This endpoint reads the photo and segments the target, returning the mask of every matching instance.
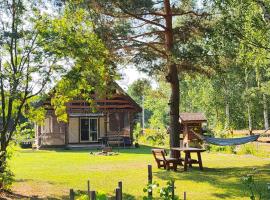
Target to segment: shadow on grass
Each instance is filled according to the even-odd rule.
[[[154,173],[153,175],[163,180],[168,180],[173,179],[176,181],[191,181],[195,184],[200,183],[205,183],[209,184],[218,189],[227,191],[223,193],[212,193],[212,195],[217,197],[217,199],[229,198],[233,199],[233,197],[239,197],[248,196],[246,189],[241,180],[242,177],[248,174],[255,168],[260,172],[255,176],[255,180],[258,185],[259,189],[263,194],[266,197],[261,199],[270,199],[267,189],[267,184],[270,180],[269,181],[270,175],[270,164],[268,164],[263,166],[241,167],[216,168],[209,168],[205,167],[203,171],[199,171],[198,167],[189,168],[187,172],[185,172],[181,169],[175,173],[161,170]]]
[[[48,197],[29,196],[27,196],[15,193],[16,192],[6,191],[0,191],[0,199],[3,200],[17,199],[34,200],[59,200],[64,199],[68,200],[69,198],[69,196],[53,197],[48,196]]]

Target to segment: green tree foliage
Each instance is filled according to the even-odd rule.
[[[27,1],[19,0],[5,0],[0,2],[0,30],[1,28],[0,36],[0,94],[1,92],[0,103],[1,124],[0,131],[1,135],[0,148],[0,173],[6,174],[7,148],[9,145],[17,126],[20,122],[23,116],[27,117],[30,109],[35,101],[35,97],[46,89],[47,84],[50,80],[52,73],[57,71],[57,65],[54,55],[49,56],[40,46],[44,43],[35,27],[35,20],[38,20],[40,11],[36,4]],[[0,187],[5,187],[4,178],[0,179]]]
[[[43,1],[36,2],[21,0],[5,0],[0,2],[0,96],[0,115],[1,124],[0,131],[1,135],[0,148],[0,174],[9,174],[6,167],[7,152],[7,148],[14,137],[15,130],[20,125],[22,117],[42,121],[45,111],[43,108],[38,109],[37,107],[40,101],[40,95],[50,91],[49,95],[53,96],[52,103],[60,120],[65,120],[65,109],[64,105],[70,98],[79,97],[87,97],[91,101],[91,94],[94,90],[101,95],[106,92],[105,87],[110,81],[114,74],[108,59],[108,52],[100,40],[93,32],[93,23],[90,22],[88,14],[81,9],[75,11],[71,3],[58,13],[49,13],[45,12],[48,1]],[[5,187],[4,182],[5,178],[1,177],[0,182],[0,188]],[[66,76],[61,79],[62,74]]]
[[[147,79],[138,79],[128,87],[128,91],[127,91],[130,96],[140,105],[142,105],[143,98],[151,88],[151,84],[149,80]]]
[[[63,76],[54,89],[52,97],[52,104],[54,107],[59,120],[66,121],[66,114],[65,103],[71,99],[76,97],[85,99],[92,103],[94,91],[96,95],[103,96],[110,91],[108,86],[115,74],[109,59],[109,53],[101,41],[93,31],[94,24],[90,20],[90,14],[83,9],[76,8],[76,4],[71,3],[66,6],[64,11],[59,18],[52,18],[48,15],[43,17],[38,24],[38,28],[47,42],[44,48],[53,55],[56,55],[59,60],[65,60],[73,66],[64,77]]]
[[[269,37],[268,24],[269,2],[251,1],[216,1],[210,6],[208,11],[212,14],[209,28],[205,37],[193,37],[191,41],[195,41],[196,47],[207,52],[207,54],[199,53],[206,56],[210,65],[215,65],[215,71],[208,79],[204,76],[185,73],[181,76],[180,82],[181,112],[204,112],[207,116],[210,126],[220,129],[241,129],[245,128],[254,129],[262,129],[266,125],[268,113],[268,105],[269,62],[268,43]],[[186,52],[193,52],[193,56],[198,50],[193,49],[194,45],[191,42],[185,45]],[[202,60],[202,56],[197,59]]]

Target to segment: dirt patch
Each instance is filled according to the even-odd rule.
[[[6,200],[21,199],[30,199],[30,197],[22,195],[9,191],[5,191],[1,190],[0,193],[0,199],[2,200]]]
[[[69,193],[69,191],[59,188],[53,184],[46,182],[39,183],[33,182],[17,182],[12,188],[12,192],[16,194],[19,194],[23,197],[18,199],[27,199],[34,200],[47,199],[51,200],[66,199]],[[56,196],[56,194],[63,194],[63,196]],[[13,199],[17,199],[19,198],[15,198]]]

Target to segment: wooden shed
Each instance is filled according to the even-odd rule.
[[[204,114],[202,113],[180,113],[180,116],[179,121],[181,126],[180,139],[180,143],[181,147],[201,147],[200,143],[200,139],[193,133],[192,134],[192,130],[199,134],[202,134],[202,130],[203,124],[207,123],[207,120]]]

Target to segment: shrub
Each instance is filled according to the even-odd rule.
[[[255,155],[256,154],[256,150],[253,144],[245,144],[241,146],[238,152],[240,154],[246,154]]]
[[[247,174],[242,177],[242,182],[245,187],[245,189],[248,194],[250,198],[250,200],[258,200],[269,199],[269,188],[268,183],[265,187],[265,185],[260,185],[258,181],[256,179],[256,175],[260,174],[259,173],[256,169],[254,169],[249,173]]]
[[[14,181],[14,175],[12,171],[10,170],[9,166],[6,165],[3,173],[0,173],[0,189],[10,190],[11,186]]]
[[[142,133],[139,138],[139,142],[145,144],[147,144],[153,146],[169,146],[169,137],[165,129],[145,129],[143,136]]]
[[[89,198],[87,194],[86,193],[86,192],[81,191],[77,191],[75,197],[76,200],[89,200]],[[106,194],[107,193],[101,192],[96,192],[96,199],[99,200],[109,200],[109,199]]]
[[[9,161],[13,154],[13,148],[11,143],[10,147],[8,147],[6,154],[6,159],[1,162],[5,163],[2,165],[3,172],[1,173],[0,174],[0,189],[10,190],[12,184],[14,181],[14,175],[12,171],[11,172],[10,168],[8,164],[8,160]]]
[[[173,189],[175,189],[173,182],[175,181],[171,180],[167,182],[165,187],[163,187],[158,190],[161,200],[177,200],[180,199],[176,196],[173,197],[172,195]],[[147,186],[142,190],[146,193],[155,191],[153,190],[159,188],[159,184],[156,182],[155,182],[151,184],[147,184]],[[152,197],[144,196],[143,199],[144,200],[152,200],[156,198]]]
[[[236,154],[236,146],[222,146],[208,145],[208,149],[207,150],[214,152],[222,152],[232,154]]]

